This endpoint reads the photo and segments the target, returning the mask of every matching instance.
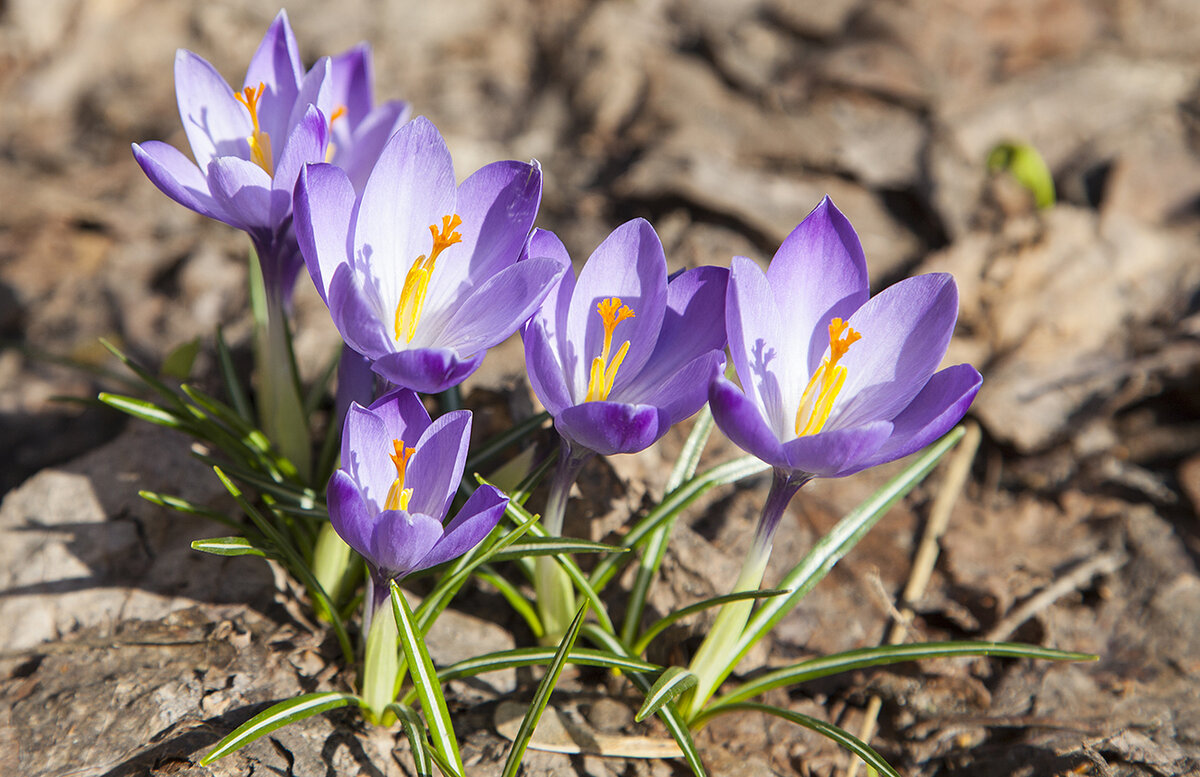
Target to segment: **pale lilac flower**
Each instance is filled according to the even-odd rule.
[[[309,165],[302,173],[296,189],[296,232],[310,273],[346,343],[372,362],[372,370],[394,384],[430,394],[458,384],[479,366],[487,350],[515,332],[550,290],[564,269],[551,258],[533,258],[517,262],[540,203],[541,171],[537,163],[499,162],[484,166],[456,187],[452,162],[444,140],[430,121],[420,116],[402,127],[385,145],[360,197],[344,171],[332,165]]]
[[[827,198],[785,239],[765,274],[750,259],[735,257],[731,267],[726,309],[730,351],[742,388],[722,378],[713,383],[709,398],[716,423],[732,441],[799,482],[813,476],[840,477],[911,454],[948,431],[964,414],[981,385],[981,375],[966,363],[938,371],[958,317],[957,286],[948,274],[929,274],[906,279],[869,298],[866,263],[857,235],[844,215]]]
[[[638,218],[617,228],[591,255],[576,281],[566,249],[553,233],[539,230],[532,235],[525,253],[531,257],[551,257],[567,268],[555,292],[549,295],[524,329],[527,369],[534,392],[554,418],[557,430],[573,446],[606,455],[640,451],[659,439],[673,424],[697,412],[706,402],[708,385],[724,368],[726,269],[705,266],[682,273],[668,282],[664,250],[650,223]]]
[[[332,159],[348,166],[358,181],[364,179],[386,138],[407,119],[408,106],[396,101],[372,108],[369,51],[362,45],[332,59],[322,57],[306,75],[301,64],[298,47],[284,11],[279,12],[253,56],[241,89],[234,91],[208,62],[188,50],[178,51],[175,64],[177,102],[194,161],[172,146],[156,140],[132,145],[135,159],[159,189],[184,206],[249,233],[258,255],[268,293],[286,304],[302,261],[292,228],[292,192],[303,164]]]
[[[492,486],[480,486],[448,524],[444,522],[464,471],[471,426],[471,413],[465,410],[448,413],[432,421],[417,396],[409,390],[398,390],[385,395],[367,408],[351,403],[344,425],[341,449],[341,466],[328,481],[327,500],[331,523],[342,539],[368,562],[373,592],[372,606],[378,606],[387,596],[389,581],[458,557],[477,545],[497,524],[509,499]]]

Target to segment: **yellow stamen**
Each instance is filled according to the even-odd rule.
[[[270,175],[273,175],[273,162],[271,145],[268,133],[261,130],[258,115],[258,106],[265,89],[265,84],[261,82],[256,88],[247,86],[239,93],[235,91],[235,98],[246,107],[249,112],[253,129],[251,136],[247,138],[251,151],[252,160]]]
[[[416,328],[420,320],[428,284],[437,259],[442,251],[462,240],[461,234],[454,230],[463,223],[458,214],[443,216],[441,231],[434,224],[429,227],[433,240],[432,250],[428,256],[422,255],[415,260],[406,276],[395,314],[394,333],[397,341],[404,337],[408,343],[414,338]]]
[[[346,106],[342,105],[336,108],[331,115],[329,120],[330,140],[327,145],[325,156],[325,163],[331,162],[336,152],[336,146],[332,140],[332,131],[334,123],[340,118],[347,114],[347,110]]]
[[[622,344],[610,362],[609,360],[614,330],[619,323],[636,315],[628,306],[623,305],[620,298],[612,297],[600,301],[597,306],[597,312],[601,317],[604,329],[604,340],[601,354],[593,359],[590,372],[588,390],[584,401],[605,401],[612,389],[618,368],[627,354],[630,344],[628,340]]]
[[[389,454],[397,470],[397,476],[390,488],[385,504],[385,510],[407,510],[412,493],[412,488],[405,488],[405,482],[406,470],[409,459],[415,450],[414,446],[406,448],[403,440],[393,439],[394,453]]]
[[[830,353],[812,375],[801,397],[796,415],[795,430],[797,437],[819,433],[832,413],[834,403],[844,384],[847,376],[846,368],[838,364],[851,345],[861,339],[861,334],[853,329],[840,318],[834,318],[829,325]]]

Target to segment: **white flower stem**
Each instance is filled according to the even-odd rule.
[[[307,483],[311,473],[311,456],[308,424],[304,412],[290,346],[287,316],[280,294],[269,289],[258,295],[252,288],[255,311],[255,353],[258,387],[259,421],[268,438],[296,468],[302,480]]]
[[[733,670],[738,659],[733,650],[742,634],[754,607],[754,600],[746,599],[722,605],[711,629],[692,660],[689,670],[698,677],[697,685],[680,701],[686,720],[694,720],[723,681]],[[731,593],[759,590],[770,557],[774,533],[790,500],[808,478],[801,479],[776,469],[770,492],[764,505],[754,540]]]
[[[575,615],[575,600],[573,582],[552,556],[540,556],[535,559],[535,588],[538,611],[545,631],[540,641],[546,645],[558,645]],[[570,490],[590,453],[576,454],[564,438],[559,462],[552,480],[541,524],[549,536],[557,537],[562,535],[563,523]]]
[[[380,606],[371,619],[365,651],[361,689],[362,696],[376,724],[387,725],[385,707],[395,700],[400,668],[398,633],[392,607]]]

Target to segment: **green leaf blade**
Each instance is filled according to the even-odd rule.
[[[352,694],[333,692],[317,692],[303,695],[278,703],[244,723],[224,738],[200,760],[200,765],[205,766],[282,727],[323,712],[359,702],[358,697]]]
[[[685,691],[696,686],[699,679],[692,673],[681,666],[671,666],[666,669],[656,681],[645,698],[643,705],[635,716],[635,721],[640,722],[657,711],[665,704],[672,701]]]

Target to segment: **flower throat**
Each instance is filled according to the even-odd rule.
[[[251,152],[251,160],[257,164],[269,175],[273,175],[273,161],[271,144],[269,135],[260,128],[258,113],[259,104],[265,90],[265,84],[260,82],[257,87],[246,87],[240,92],[234,92],[235,99],[248,109],[252,123],[252,133],[247,139]]]
[[[396,340],[412,341],[421,316],[428,285],[438,257],[448,247],[462,241],[462,235],[454,230],[463,223],[461,218],[455,214],[443,216],[441,230],[435,225],[429,226],[433,241],[432,249],[428,255],[421,255],[415,260],[407,274],[395,315],[394,331]]]
[[[796,413],[795,432],[798,437],[815,434],[821,431],[830,416],[835,401],[847,378],[847,369],[838,363],[853,343],[861,339],[861,334],[853,329],[840,318],[834,318],[829,325],[830,354],[812,375],[803,393]]]

